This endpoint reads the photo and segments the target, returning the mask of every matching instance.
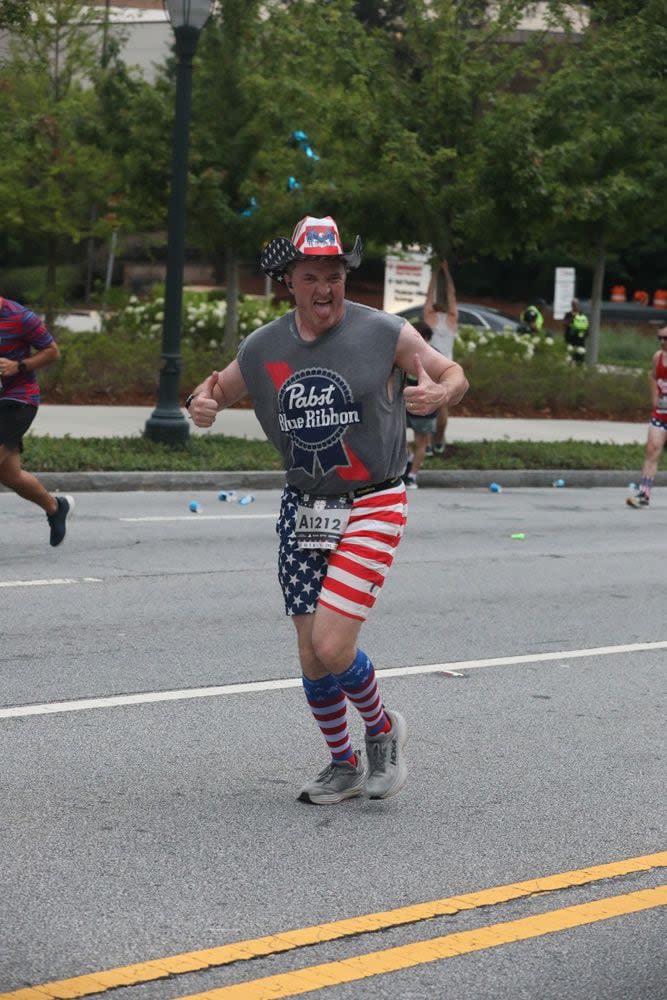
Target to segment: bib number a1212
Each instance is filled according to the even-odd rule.
[[[353,501],[343,498],[304,498],[296,510],[295,531],[298,548],[306,549],[334,550],[338,545],[347,526]]]

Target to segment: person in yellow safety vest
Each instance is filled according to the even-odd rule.
[[[520,327],[520,332],[538,334],[543,333],[544,322],[544,318],[542,313],[536,304],[529,304],[522,312],[519,317]],[[539,305],[543,304],[542,300],[538,300]]]
[[[585,342],[589,331],[589,319],[581,310],[578,299],[573,299],[571,305],[571,311],[564,316],[564,335],[569,355],[578,364],[585,362],[586,352]]]

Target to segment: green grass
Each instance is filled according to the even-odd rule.
[[[654,336],[630,327],[604,327],[600,330],[599,353],[598,363],[605,365],[636,367],[648,372],[653,354],[657,348],[657,342]]]
[[[30,436],[25,440],[24,467],[34,472],[99,471],[248,471],[279,470],[282,464],[271,444],[217,435],[192,437],[183,448],[160,445],[142,438],[55,438]],[[611,469],[637,472],[641,468],[644,445],[617,445],[572,441],[550,443],[544,442],[483,441],[451,445],[445,458],[430,458],[424,466],[428,470],[493,469]]]

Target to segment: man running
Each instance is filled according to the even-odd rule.
[[[667,439],[667,325],[660,328],[657,335],[660,348],[653,356],[650,380],[652,403],[652,413],[648,429],[647,442],[638,492],[625,500],[628,505],[635,508],[644,508],[649,506],[651,493],[661,454]]]
[[[0,297],[0,483],[23,498],[34,503],[45,512],[49,526],[51,546],[58,546],[65,537],[67,519],[74,507],[74,499],[69,496],[53,496],[36,477],[22,468],[20,456],[23,449],[23,437],[36,417],[40,400],[39,385],[35,374],[37,370],[56,361],[61,356],[57,344],[39,317],[19,303]]]
[[[278,523],[278,572],[287,614],[294,622],[306,701],[327,745],[331,759],[315,779],[301,789],[299,800],[325,806],[364,793],[381,800],[399,792],[408,774],[404,755],[407,727],[402,714],[384,707],[371,659],[358,645],[359,630],[374,605],[392,562],[406,522],[406,491],[402,478],[407,458],[405,426],[406,412],[423,415],[462,398],[469,385],[460,366],[435,351],[405,319],[345,299],[347,270],[359,266],[363,250],[358,236],[351,251],[344,252],[335,220],[307,216],[298,223],[290,240],[281,236],[268,244],[261,257],[261,267],[272,279],[285,284],[294,297],[295,309],[244,338],[236,358],[221,373],[214,372],[188,397],[187,406],[197,427],[211,427],[218,412],[249,393],[262,428],[283,457],[286,477]],[[366,766],[353,747],[347,720],[348,701],[359,711],[365,726]],[[404,373],[417,377],[416,384],[403,388]]]

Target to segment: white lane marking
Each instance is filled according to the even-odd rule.
[[[278,514],[247,514],[225,515],[208,515],[193,513],[188,515],[172,516],[123,517],[118,520],[125,522],[169,522],[184,521],[219,520],[252,519],[263,519],[270,518],[277,520]]]
[[[94,583],[103,582],[101,578],[87,577],[82,578],[54,578],[50,579],[18,580],[0,581],[0,588],[28,587],[37,586],[66,585],[70,585],[84,583]]]
[[[69,701],[0,708],[0,719],[52,714],[133,705],[251,693],[300,687],[302,683],[300,678],[280,679],[197,688],[142,693],[83,699]],[[532,654],[446,663],[382,669],[376,670],[376,674],[383,677],[394,677],[456,670],[468,670],[486,667],[542,662],[667,649],[667,640],[661,641]]]

